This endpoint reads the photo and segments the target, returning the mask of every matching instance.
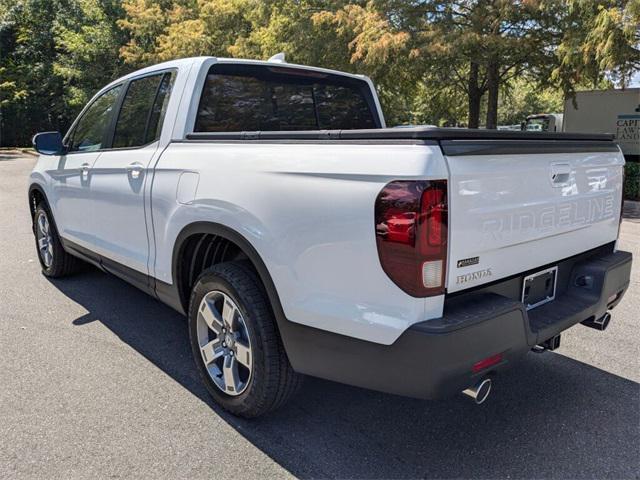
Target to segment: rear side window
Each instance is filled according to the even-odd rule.
[[[372,96],[367,83],[363,81],[340,76],[280,67],[269,67],[249,65],[228,65],[218,64],[211,68],[206,79],[197,114],[194,132],[282,131],[291,130],[340,129],[363,129],[380,127]]]
[[[112,119],[114,108],[122,87],[117,86],[100,95],[86,110],[78,121],[71,135],[69,146],[69,152],[87,152],[101,149],[105,140],[106,134]]]
[[[163,120],[170,93],[172,82],[172,74],[168,72],[163,74],[154,75],[131,81],[124,98],[116,124],[112,148],[128,148],[137,147],[151,143],[159,138]]]

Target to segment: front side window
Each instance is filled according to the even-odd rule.
[[[131,81],[127,90],[116,124],[112,148],[129,148],[145,145],[158,139],[161,131],[163,117],[167,107],[172,81],[172,73],[166,73],[150,76]]]
[[[116,102],[120,93],[121,86],[116,86],[103,94],[94,101],[84,113],[77,123],[71,137],[69,147],[69,151],[87,152],[101,149],[105,140],[107,131],[111,122],[112,117]]]
[[[220,64],[212,67],[207,76],[198,109],[194,131],[205,132],[274,131],[328,129],[360,129],[377,127],[372,97],[368,86],[365,82],[335,75],[286,68],[240,65],[228,65]]]

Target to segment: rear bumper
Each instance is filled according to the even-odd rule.
[[[361,387],[413,397],[433,399],[448,396],[475,384],[479,378],[502,370],[519,359],[534,346],[587,319],[599,318],[620,301],[629,285],[632,257],[628,252],[619,251],[568,261],[564,266],[565,287],[558,290],[554,301],[527,312],[520,301],[491,291],[476,291],[446,300],[444,317],[415,324],[400,336],[394,344],[386,346],[314,329],[289,322],[284,329],[280,325],[287,352],[294,369],[302,373]],[[484,371],[472,374],[472,367],[476,362],[499,353],[503,355],[501,362]]]

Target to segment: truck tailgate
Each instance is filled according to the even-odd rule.
[[[449,224],[449,245],[447,291],[455,292],[544,266],[615,240],[618,234],[624,159],[613,142],[509,141],[448,140],[441,142],[450,173]]]

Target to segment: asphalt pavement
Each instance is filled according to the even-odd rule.
[[[284,478],[292,476],[303,478],[640,478],[640,332],[638,323],[640,260],[634,265],[632,285],[621,305],[614,310],[611,325],[604,334],[579,325],[564,333],[559,351],[528,355],[518,366],[495,380],[492,397],[481,407],[460,396],[445,401],[429,402],[393,396],[309,378],[299,395],[286,407],[260,420],[239,420],[221,411],[209,399],[192,362],[184,318],[155,300],[118,279],[90,268],[75,277],[52,281],[41,275],[32,236],[26,196],[27,177],[35,161],[34,157],[0,153],[0,478]],[[623,223],[620,246],[640,258],[640,216],[632,211]]]

